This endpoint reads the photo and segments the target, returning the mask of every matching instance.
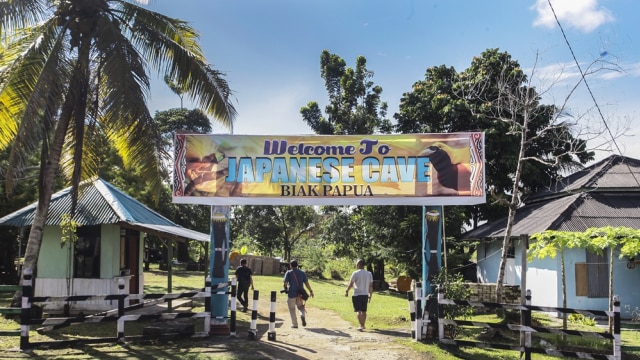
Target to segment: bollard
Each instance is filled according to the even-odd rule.
[[[230,306],[231,310],[230,319],[230,337],[236,337],[236,322],[237,306],[236,302],[237,284],[237,279],[233,278],[231,282],[231,302]]]
[[[524,334],[524,360],[531,360],[531,332],[527,330]],[[523,325],[530,328],[532,325],[532,311],[529,309],[521,311],[524,317],[524,321]],[[526,292],[525,301],[525,305],[530,306],[531,304],[531,291],[529,288]]]
[[[206,296],[204,305],[205,307],[205,312],[210,312],[211,310],[211,302],[210,298],[211,294],[211,277],[209,276],[207,276],[205,280],[205,293],[206,291],[209,295],[209,297],[207,297]]]
[[[124,303],[124,296],[120,296],[119,298],[118,296],[118,317],[124,316],[125,311],[124,308],[125,308]],[[125,281],[123,278],[119,278],[118,281],[118,292],[119,296],[124,294],[125,285]]]
[[[613,325],[614,323],[613,335],[614,336],[613,343],[613,355],[615,360],[622,360],[621,345],[621,329],[620,306],[620,299],[619,295],[613,295],[613,302],[614,318]]]
[[[416,316],[415,312],[415,308],[414,295],[412,291],[408,291],[407,294],[409,303],[409,307],[411,323],[410,328],[411,326],[411,337],[414,341],[416,337],[415,332],[416,327],[415,322]]]
[[[437,294],[438,302],[438,337],[440,343],[444,340],[444,323],[443,318],[444,314],[442,302],[444,298],[443,288],[441,284],[438,289],[438,296]]]
[[[422,329],[423,325],[422,312],[422,289],[420,284],[417,284],[415,292],[416,300],[416,308],[415,310],[416,314],[415,319],[416,317],[415,326],[415,335],[414,340],[418,341],[422,339]]]
[[[256,339],[257,331],[257,310],[259,295],[259,291],[255,290],[253,293],[253,301],[252,306],[251,321],[250,328],[248,331],[248,335],[249,339],[253,340]]]
[[[30,298],[33,294],[32,280],[33,274],[31,268],[25,268],[23,271],[22,301],[21,318],[20,350],[25,350],[29,348],[29,325],[31,317],[30,304]]]
[[[276,317],[275,318],[276,310],[276,302],[277,292],[275,291],[271,291],[271,297],[270,310],[269,323],[268,340],[272,341],[276,341],[275,321]]]
[[[205,317],[204,320],[204,332],[207,336],[210,335],[211,321],[211,290],[212,292],[211,284],[211,280],[210,276],[207,276],[205,280],[205,291],[207,295],[204,299],[205,312],[209,312],[209,316]]]

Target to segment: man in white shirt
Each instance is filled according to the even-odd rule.
[[[361,331],[365,329],[367,306],[371,299],[373,288],[373,278],[371,272],[364,270],[364,260],[358,258],[356,265],[357,270],[352,273],[349,284],[345,293],[345,297],[347,297],[350,289],[353,287],[354,291],[352,299],[354,310],[357,314],[357,316],[360,326],[357,330]]]

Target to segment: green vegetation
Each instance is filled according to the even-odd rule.
[[[60,357],[78,359],[88,357],[139,358],[141,353],[146,358],[201,359],[235,359],[246,358],[247,351],[255,351],[261,346],[270,346],[266,341],[248,342],[244,339],[217,341],[198,339],[184,339],[167,342],[139,343],[130,343],[125,346],[109,343],[66,349],[34,350],[34,356]],[[410,331],[410,322],[407,298],[402,294],[386,291],[376,291],[373,296],[368,315],[369,328],[377,330],[394,330]],[[328,280],[311,278],[310,282],[316,297],[309,300],[309,316],[313,317],[315,308],[331,310],[356,327],[356,320],[349,301],[343,296],[347,280]],[[439,347],[435,341],[416,342],[404,337],[397,340],[401,344],[423,354],[428,358],[448,360],[459,359],[514,359],[520,359],[520,354],[515,351],[468,348]],[[111,322],[99,324],[81,324],[39,334],[33,325],[30,335],[31,341],[59,340],[64,338],[113,337],[116,332],[116,324]],[[561,345],[610,351],[610,342],[593,338],[570,336],[565,338],[555,334],[533,334],[534,346],[539,347],[542,341],[556,346]],[[188,272],[177,269],[173,276],[173,293],[203,287],[205,275],[201,272]],[[640,334],[634,329],[623,328],[622,339],[626,359],[640,359]],[[167,281],[166,272],[155,269],[145,273],[145,292],[166,293]],[[260,291],[262,299],[268,297],[270,292],[280,290],[282,286],[282,276],[257,276],[255,278],[256,290]],[[539,313],[534,313],[534,325],[559,328],[563,324],[558,320]],[[459,340],[477,341],[482,329],[477,327],[460,327]],[[0,348],[3,359],[8,356],[7,350],[18,348],[19,336],[2,337]],[[475,314],[467,319],[479,322],[498,322],[505,321],[493,314]],[[596,327],[586,324],[587,321],[570,321],[570,330],[599,331]],[[0,318],[0,331],[16,330],[18,322],[10,319]],[[126,324],[126,335],[139,334],[146,323]],[[518,332],[501,332],[500,342],[517,342]],[[2,293],[0,299],[0,307],[8,306],[12,293]],[[238,317],[238,328],[248,328],[248,318],[242,316]],[[559,357],[534,354],[535,359],[551,360]],[[202,324],[196,324],[196,331],[200,331]],[[278,301],[283,296],[278,293]]]

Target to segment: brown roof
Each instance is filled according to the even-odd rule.
[[[562,179],[545,191],[534,194],[525,200],[525,205],[517,210],[516,218],[511,235],[517,237],[522,234],[531,234],[548,230],[575,231],[584,231],[590,227],[621,226],[640,229],[640,160],[614,155]],[[507,220],[504,218],[484,225],[463,235],[465,239],[484,239],[504,236]]]

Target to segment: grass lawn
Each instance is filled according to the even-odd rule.
[[[169,354],[171,359],[196,359],[215,358],[216,344],[195,339],[185,339],[174,342],[156,342],[153,347],[135,344],[124,346],[112,344],[94,345],[90,347],[93,357],[136,358],[138,354],[144,354],[144,358],[165,358]],[[410,329],[409,305],[405,295],[387,291],[374,292],[368,311],[367,324],[369,328],[381,330],[390,329]],[[477,348],[457,348],[440,347],[434,342],[416,342],[402,338],[398,342],[435,359],[477,359],[481,360],[506,359],[520,359],[520,352],[505,350],[488,350]],[[309,279],[316,297],[308,301],[309,306],[333,311],[356,327],[357,321],[350,302],[344,297],[345,281]],[[30,340],[34,342],[66,338],[83,337],[116,336],[116,322],[97,324],[81,324],[39,334],[35,330],[38,326],[31,326]],[[204,287],[204,274],[200,272],[189,272],[176,270],[173,277],[172,292],[181,292]],[[279,291],[282,287],[282,276],[254,276],[255,289],[260,291],[260,299],[269,299],[271,291]],[[165,293],[167,288],[166,272],[153,269],[145,273],[145,293]],[[640,359],[640,332],[636,330],[623,330],[622,338],[626,359]],[[87,358],[87,348],[82,349],[36,350],[35,356],[49,356],[74,359]],[[610,342],[584,337],[569,337],[578,340],[571,340],[573,345],[605,349],[610,348]],[[2,337],[0,344],[0,358],[6,358],[7,350],[18,348],[19,336]],[[534,346],[538,347],[541,339],[551,344],[557,344],[563,341],[561,336],[552,334],[534,335]],[[16,321],[0,317],[0,331],[19,329],[19,325]],[[462,330],[460,339],[475,340],[481,329],[471,327]],[[544,316],[536,317],[537,322],[546,326],[561,327],[561,322]],[[482,322],[499,322],[494,315],[475,315],[470,320]],[[126,332],[127,336],[140,332],[144,324],[127,324]],[[574,330],[595,331],[596,327],[582,326],[570,322],[570,328]],[[0,307],[7,306],[12,294],[0,294]],[[534,354],[533,359],[558,359],[558,357]],[[512,344],[517,344],[518,334],[506,334],[516,340]],[[201,325],[196,324],[196,331],[201,331]],[[242,358],[242,349],[240,349],[237,358]],[[278,293],[278,300],[285,295]],[[236,346],[245,346],[239,342]]]

